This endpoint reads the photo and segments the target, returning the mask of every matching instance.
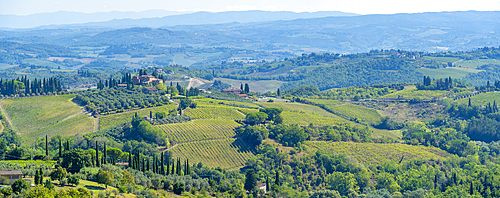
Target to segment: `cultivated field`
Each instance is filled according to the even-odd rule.
[[[341,154],[355,158],[359,162],[366,165],[378,165],[385,161],[395,161],[397,164],[403,155],[405,160],[414,159],[414,158],[433,159],[442,159],[451,155],[446,152],[436,147],[415,146],[403,144],[392,144],[370,143],[339,142],[309,141],[305,143],[312,148],[334,153]]]
[[[352,120],[353,119],[360,119],[369,124],[376,124],[380,123],[381,119],[380,115],[376,110],[356,105],[350,104],[344,104],[346,105],[334,106],[330,108],[330,109],[334,111],[334,113],[342,117],[347,117]]]
[[[231,120],[209,119],[201,119],[199,120],[194,120],[190,122],[179,123],[160,125],[157,126],[163,130],[166,134],[168,138],[178,143],[189,142],[194,141],[209,140],[227,138],[233,138],[236,134],[234,130],[237,127],[241,125]]]
[[[243,119],[246,117],[242,113],[236,110],[236,108],[225,107],[221,107],[213,108],[214,107],[202,108],[198,107],[193,109],[189,108],[184,111],[184,115],[196,119],[220,119],[239,120]]]
[[[343,122],[342,120],[310,114],[302,112],[295,112],[285,111],[280,114],[283,116],[283,123],[289,125],[294,124],[302,126],[306,126],[312,124],[315,126],[327,126],[336,125]]]
[[[227,139],[214,140],[204,141],[198,141],[187,143],[180,144],[170,149],[175,157],[179,157],[184,159],[188,158],[190,163],[195,164],[201,162],[205,166],[211,167],[232,168],[243,166],[248,159],[254,156],[254,152],[246,143],[241,140],[230,138]]]

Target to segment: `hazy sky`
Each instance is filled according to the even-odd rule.
[[[90,13],[95,12],[122,11],[141,11],[155,9],[161,9],[175,11],[215,11],[213,12],[225,11],[258,10],[279,11],[309,12],[320,11],[339,11],[356,13],[361,14],[382,14],[405,13],[446,11],[463,11],[467,10],[490,11],[500,11],[500,0],[414,0],[410,1],[406,0],[0,0],[0,14],[11,14],[22,15],[45,12],[68,11],[73,11]]]

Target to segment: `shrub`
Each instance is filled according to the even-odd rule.
[[[184,192],[185,188],[185,184],[182,182],[177,182],[173,185],[173,189],[174,193],[179,195],[183,193],[181,192]]]

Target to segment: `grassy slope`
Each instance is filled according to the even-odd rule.
[[[450,67],[446,68],[435,69],[425,68],[420,68],[416,70],[427,76],[431,76],[433,78],[444,78],[451,77],[456,79],[457,78],[462,78],[466,76],[467,74],[472,73],[476,73],[480,72],[480,70],[461,68],[453,67]]]
[[[24,141],[25,145],[34,142],[36,139],[33,137],[43,137],[47,134],[49,138],[58,135],[66,136],[71,135],[80,134],[84,134],[93,132],[94,127],[93,126],[93,118],[85,114],[81,114],[68,119],[46,127],[36,131],[21,135],[21,137]]]
[[[99,129],[104,129],[108,127],[113,126],[117,124],[125,122],[130,121],[137,111],[138,116],[149,116],[151,111],[153,112],[153,116],[155,112],[167,112],[171,110],[171,109],[175,109],[178,107],[175,105],[166,105],[164,106],[154,107],[142,109],[138,110],[115,114],[103,116],[99,118]]]
[[[334,106],[330,108],[333,110],[341,114],[346,115],[350,117],[360,118],[370,124],[376,124],[380,123],[381,119],[380,115],[376,110],[356,105],[350,104],[344,104],[346,105]]]
[[[388,160],[398,162],[403,155],[405,160],[417,158],[432,159],[442,159],[451,155],[439,148],[420,146],[416,146],[401,144],[390,144],[368,143],[339,142],[329,142],[309,141],[305,144],[315,149],[320,149],[329,152],[350,156],[356,159],[361,163],[367,165],[377,165]]]
[[[268,107],[274,107],[281,108],[285,111],[296,111],[293,113],[289,113],[288,118],[284,115],[288,113],[283,114],[286,122],[287,119],[297,119],[288,122],[297,122],[297,124],[302,123],[301,125],[309,125],[304,123],[305,122],[318,117],[314,116],[314,115],[318,115],[329,118],[333,118],[343,122],[346,122],[354,126],[361,127],[367,127],[357,123],[340,117],[325,110],[321,108],[316,106],[298,103],[289,103],[275,102],[273,103],[259,103]],[[374,127],[368,127],[374,132],[373,135],[374,137],[379,138],[384,137],[382,136],[389,137],[395,139],[401,139],[401,131],[394,131],[372,128]],[[330,108],[344,103],[334,100],[317,100],[313,100],[313,102],[327,105]],[[317,127],[323,125],[319,120],[313,121]],[[307,114],[298,114],[297,111],[299,112],[301,111]],[[301,121],[304,117],[296,117],[299,116],[305,116],[305,117],[304,121]],[[331,123],[333,119],[328,119]],[[324,120],[323,117],[319,119]],[[312,115],[307,115],[311,113]]]
[[[57,96],[49,96],[26,98],[18,98],[1,100],[11,118],[14,125],[18,128],[20,133],[24,133],[36,130],[48,125],[53,124],[71,115],[81,112],[81,108],[74,103],[70,101],[75,95],[61,95]]]
[[[500,92],[489,92],[487,93],[481,93],[470,98],[473,105],[486,105],[490,102],[492,106],[495,100],[497,105],[500,104]],[[464,104],[468,104],[469,98],[463,98],[465,99],[456,100],[460,103]]]
[[[394,98],[398,98],[398,96],[402,96],[405,99],[410,99],[418,97],[425,99],[429,99],[435,97],[439,97],[444,95],[449,92],[445,91],[437,90],[418,90],[415,88],[411,88],[413,89],[407,89],[399,91],[383,96],[379,97],[381,98],[390,99]]]

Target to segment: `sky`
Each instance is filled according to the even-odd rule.
[[[28,15],[29,14],[62,11],[72,11],[88,13],[116,11],[142,11],[155,9],[159,9],[173,11],[208,11],[212,12],[254,10],[279,11],[309,12],[324,11],[338,11],[362,14],[383,14],[406,13],[432,12],[447,11],[465,11],[469,10],[486,11],[500,11],[500,0],[414,0],[410,1],[406,0],[0,0],[0,14]]]

